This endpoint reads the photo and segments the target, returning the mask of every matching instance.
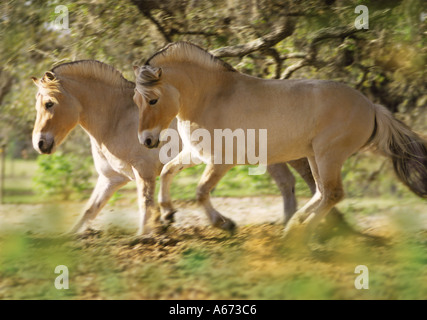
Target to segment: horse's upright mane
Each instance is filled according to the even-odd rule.
[[[65,63],[58,65],[51,69],[54,74],[67,76],[68,75],[73,75],[85,78],[93,79],[113,86],[117,86],[134,87],[134,83],[124,78],[121,72],[109,65],[99,61],[95,60],[79,60],[76,61]]]
[[[206,50],[192,43],[188,42],[181,41],[169,44],[162,49],[157,52],[146,61],[145,65],[154,65],[162,63],[173,62],[188,62],[197,64],[203,68],[209,67],[207,68],[221,69],[224,71],[236,72],[236,70],[229,64],[216,57],[210,53]]]

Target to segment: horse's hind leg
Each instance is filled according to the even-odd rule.
[[[217,184],[220,180],[233,165],[221,165],[207,164],[199,183],[197,189],[197,193],[196,197],[198,202],[204,209],[207,215],[213,226],[225,230],[229,231],[233,231],[235,227],[235,223],[231,220],[223,216],[217,211],[213,207],[210,201],[210,192]]]
[[[319,177],[317,164],[314,157],[307,157],[308,161],[310,165],[310,167],[316,186],[315,191],[311,199],[301,208],[294,214],[292,218],[285,227],[284,234],[285,238],[292,238],[301,237],[303,232],[302,228],[304,220],[312,213],[314,208],[318,206],[320,202],[322,197],[321,192],[319,186]]]
[[[316,191],[316,183],[313,176],[308,159],[306,158],[301,158],[303,159],[293,160],[288,162],[288,164],[292,166],[298,173],[301,176],[308,186],[313,196]]]
[[[314,157],[307,157],[309,163],[313,178],[315,182],[315,186],[312,198],[301,208],[297,211],[292,220],[292,223],[298,222],[298,224],[302,223],[319,203],[321,199],[321,193],[318,184],[319,179],[318,168]]]
[[[325,223],[322,230],[323,235],[326,236],[338,230],[340,232],[355,232],[353,229],[345,220],[343,213],[339,211],[336,207],[333,207],[325,218]],[[302,159],[289,161],[288,164],[292,166],[304,180],[310,189],[313,196],[316,192],[316,183],[313,176],[308,159],[303,157]],[[316,198],[318,199],[319,194]]]
[[[289,169],[286,163],[277,163],[279,164],[268,165],[267,169],[269,173],[275,181],[282,195],[284,204],[284,224],[286,225],[289,220],[296,211],[297,203],[295,195],[295,178]]]
[[[326,157],[310,157],[309,161],[314,177],[316,181],[317,189],[315,194],[309,202],[295,214],[285,230],[285,236],[290,237],[295,236],[295,233],[301,233],[296,236],[302,237],[306,239],[319,223],[326,215],[342,198],[344,194],[342,186],[341,175],[341,169],[343,161]]]
[[[305,219],[304,224],[307,225],[307,232],[312,232],[319,223],[338,202],[344,197],[344,193],[341,176],[341,171],[343,160],[339,159],[332,159],[329,157],[321,157],[317,162],[319,176],[317,180],[321,195],[321,199],[311,215],[310,215]]]

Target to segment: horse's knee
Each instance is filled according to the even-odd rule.
[[[160,176],[161,179],[167,179],[176,173],[182,170],[185,167],[182,165],[178,165],[180,166],[174,166],[164,167],[164,168],[161,173]]]
[[[328,204],[334,205],[341,201],[344,197],[344,192],[342,188],[335,188],[331,190],[329,190],[323,194],[324,200],[324,201],[328,202]]]
[[[145,208],[150,208],[154,206],[155,205],[155,201],[154,196],[151,192],[145,191],[144,190],[140,196],[139,200],[142,207]]]
[[[95,205],[95,207],[92,207],[84,211],[83,218],[86,220],[93,220],[95,218],[98,211],[98,210],[95,209],[99,209],[100,205]]]
[[[200,203],[204,203],[208,198],[209,196],[209,192],[203,187],[205,186],[198,186],[196,190],[196,201]]]
[[[172,174],[172,172],[169,168],[168,170],[164,170],[166,171],[162,170],[162,172],[160,174],[160,180],[165,180],[169,178]]]

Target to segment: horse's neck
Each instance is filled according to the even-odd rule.
[[[181,105],[178,114],[178,118],[184,121],[189,120],[191,121],[195,117],[201,113],[204,103],[200,103],[206,98],[206,92],[213,92],[218,85],[218,73],[213,73],[196,66],[183,66],[177,65],[169,76],[170,83],[180,92],[180,99]]]
[[[206,100],[210,99],[209,94],[215,95],[224,92],[224,86],[227,90],[231,90],[229,87],[233,85],[234,81],[231,77],[235,72],[213,72],[208,70],[204,70],[196,67],[190,68],[183,67],[180,71],[173,74],[171,81],[174,87],[176,87],[181,94],[181,103],[178,115],[178,119],[185,121],[192,121],[200,117],[207,105]]]
[[[76,91],[75,96],[80,103],[82,107],[80,114],[80,124],[87,133],[93,138],[100,143],[104,143],[107,137],[114,135],[117,128],[116,124],[120,118],[126,117],[128,113],[133,111],[129,104],[133,104],[132,98],[133,90],[130,88],[112,88],[102,84],[93,84],[92,80],[91,83],[82,83],[80,87],[82,89]]]

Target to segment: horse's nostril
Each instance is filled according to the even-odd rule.
[[[44,145],[44,141],[43,140],[39,140],[38,145],[39,150],[42,150]]]
[[[49,153],[51,153],[53,146],[53,140],[52,142],[43,138],[41,138],[38,142],[37,147],[38,145],[38,151],[44,154]]]
[[[151,146],[152,141],[151,138],[147,138],[144,143],[146,146]]]

